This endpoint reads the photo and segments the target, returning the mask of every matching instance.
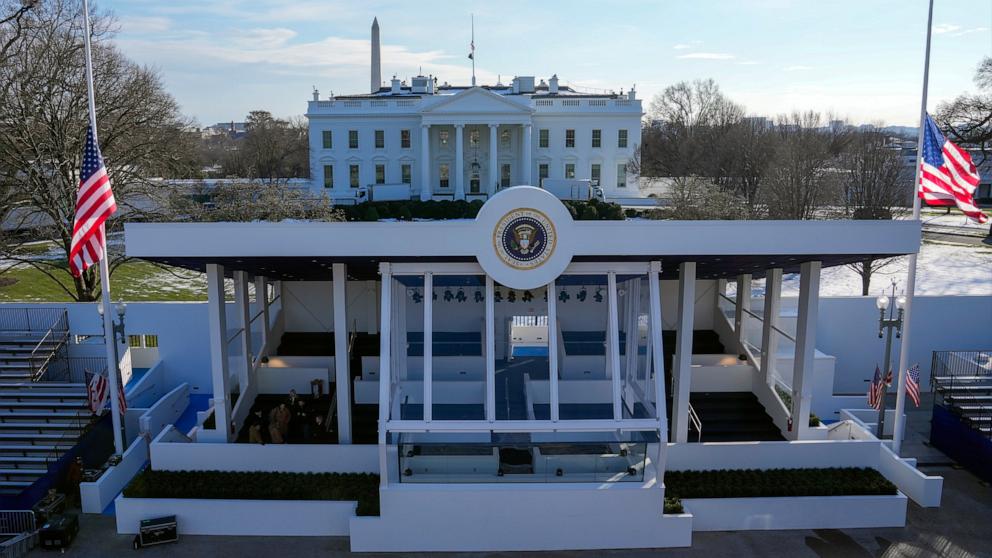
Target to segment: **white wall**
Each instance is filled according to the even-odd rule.
[[[96,482],[84,482],[80,483],[81,508],[84,513],[102,513],[120,492],[143,467],[147,460],[148,444],[144,438],[137,438],[127,449],[118,465],[109,467]]]
[[[188,384],[182,383],[160,399],[139,418],[139,427],[141,432],[146,432],[153,437],[157,436],[163,428],[173,424],[182,414],[188,406],[190,391]]]
[[[293,332],[328,332],[333,331],[333,315],[332,286],[331,281],[284,281],[282,285],[283,303],[285,314],[285,330]],[[328,270],[328,276],[332,273]]]
[[[269,471],[303,473],[379,473],[378,445],[288,444],[245,444],[161,442],[157,440],[151,444],[151,462],[155,470],[208,470],[253,472],[258,471]]]

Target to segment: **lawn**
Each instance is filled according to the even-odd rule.
[[[127,301],[206,301],[206,280],[204,274],[179,268],[166,268],[141,261],[130,261],[118,267],[111,276],[111,286],[112,298]],[[50,278],[33,267],[23,265],[0,274],[0,302],[69,302],[73,299]],[[68,275],[61,278],[72,289]]]

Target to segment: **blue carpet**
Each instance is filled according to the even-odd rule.
[[[132,368],[132,375],[125,387],[126,389],[131,387],[139,382],[144,375],[149,371],[149,368]]]
[[[512,357],[547,357],[549,353],[547,346],[514,346],[512,353]]]
[[[189,432],[196,424],[196,415],[198,411],[204,411],[209,408],[209,404],[212,394],[191,394],[189,404],[183,413],[175,423],[176,428],[181,432],[185,434]]]

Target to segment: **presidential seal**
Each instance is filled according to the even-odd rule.
[[[507,265],[518,270],[534,269],[544,264],[553,255],[557,238],[553,223],[543,212],[529,208],[520,208],[506,214],[497,223],[493,233],[493,242],[497,256]]]

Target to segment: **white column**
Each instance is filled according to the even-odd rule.
[[[498,149],[498,124],[489,124],[489,175],[488,184],[484,190],[491,196],[496,193],[496,186],[500,176],[499,172]]]
[[[235,271],[233,275],[234,279],[236,310],[242,331],[241,336],[242,366],[239,366],[238,373],[240,393],[244,393],[248,386],[253,369],[253,363],[251,329],[251,309],[249,303],[248,282],[248,274],[243,271]]]
[[[693,337],[696,267],[696,262],[685,262],[680,265],[679,282],[679,300],[676,345],[676,349],[673,359],[673,395],[671,437],[675,443],[684,443],[688,441],[689,411],[691,376],[691,362]]]
[[[763,310],[763,316],[761,350],[761,372],[767,384],[774,388],[775,382],[775,371],[778,340],[778,334],[773,328],[778,326],[780,309],[782,268],[773,268],[766,271],[765,282],[765,296]]]
[[[792,399],[793,439],[805,439],[807,435],[811,403],[815,349],[816,329],[821,262],[804,262],[799,269],[801,270],[799,304],[796,331],[796,347],[794,359]]]
[[[746,354],[744,346],[746,339],[746,329],[745,325],[747,316],[746,311],[750,310],[752,274],[743,274],[737,276],[737,289],[735,309],[735,336],[737,343],[738,356]]]
[[[427,201],[431,199],[433,187],[431,183],[430,146],[430,135],[429,133],[430,125],[424,124],[421,127],[421,139],[420,143],[421,155],[420,165],[421,183],[421,191],[420,196],[422,201]]]
[[[610,360],[609,372],[611,377],[612,391],[613,418],[618,421],[622,419],[620,366],[619,349],[618,304],[616,278],[616,272],[608,272],[608,307],[607,356]],[[549,292],[549,299],[554,294]]]
[[[391,340],[391,302],[392,282],[390,264],[383,261],[380,265],[381,289],[380,320],[380,349],[378,438],[380,465],[380,485],[385,487],[388,483],[388,475],[389,467],[386,443],[387,433],[386,429],[391,403],[390,382]]]
[[[455,124],[456,137],[455,138],[455,167],[454,172],[455,194],[454,196],[456,200],[461,200],[465,199],[464,175],[464,124]]]
[[[261,328],[261,342],[258,351],[259,358],[266,356],[271,331],[268,295],[268,282],[266,277],[257,275],[254,279],[254,283],[256,302],[256,313],[261,312],[262,327]]]
[[[667,403],[664,368],[663,324],[661,308],[660,282],[661,262],[655,261],[650,264],[648,277],[650,310],[651,360],[654,364],[654,371],[656,412],[659,423],[659,446],[657,460],[655,465],[656,485],[662,487],[667,456],[667,432],[668,428],[666,412]]]
[[[348,324],[347,319],[347,270],[345,264],[335,262],[332,266],[333,311],[335,379],[335,395],[337,402],[337,420],[338,444],[350,444],[352,439],[351,418],[351,384]]]
[[[521,163],[522,167],[522,184],[539,186],[533,183],[532,166],[532,128],[531,124],[523,124],[523,130],[522,153],[522,159]]]
[[[432,375],[433,353],[433,276],[432,272],[425,272],[424,281],[423,302],[424,306],[423,315],[423,420],[429,423],[432,419]]]
[[[548,301],[548,331],[549,367],[550,409],[550,420],[556,423],[560,418],[559,404],[559,370],[558,361],[559,357],[558,350],[557,303],[557,297],[552,294],[556,292],[555,282],[553,280],[547,287],[549,292]]]
[[[494,299],[495,292],[494,281],[491,276],[486,275],[485,315],[486,341],[487,345],[485,350],[486,358],[485,364],[486,368],[486,395],[485,408],[487,420],[494,423],[496,419],[495,408],[495,361],[494,318],[495,314]]]
[[[229,427],[231,412],[230,395],[228,385],[229,371],[227,335],[227,322],[225,310],[224,269],[220,264],[207,264],[208,308],[208,329],[209,333],[215,424],[218,441],[230,442],[230,431]]]

